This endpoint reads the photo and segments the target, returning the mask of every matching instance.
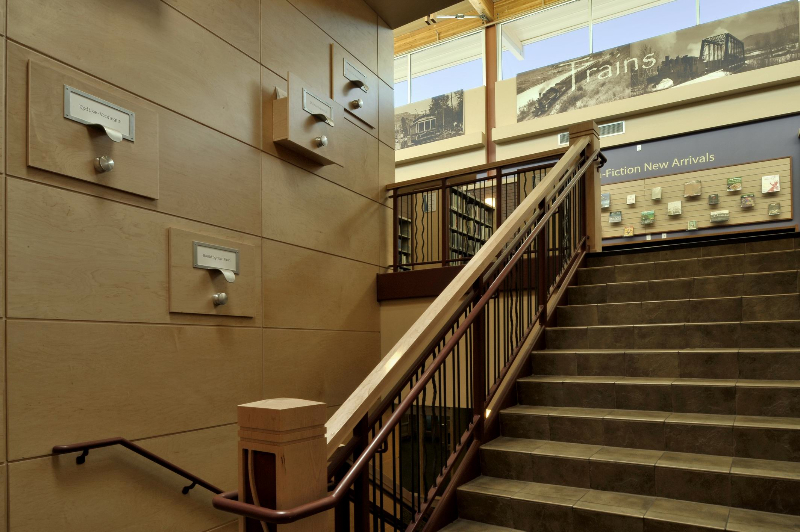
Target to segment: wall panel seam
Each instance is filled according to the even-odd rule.
[[[237,325],[215,324],[182,323],[162,322],[119,321],[82,320],[70,319],[35,318],[29,317],[7,317],[6,320],[11,321],[37,322],[46,323],[72,323],[76,324],[121,325],[146,326],[181,327],[196,327],[217,328],[255,330],[262,328],[262,325]],[[211,318],[223,318],[227,316],[211,316]],[[198,316],[194,314],[187,314],[185,315]],[[231,317],[233,318],[240,319],[240,317]],[[178,314],[183,315],[184,313]]]
[[[228,41],[218,34],[198,21],[181,11],[164,0],[161,0],[162,3],[175,11],[185,18],[191,21],[206,31],[245,56],[250,59],[259,64],[259,60],[253,57],[249,54],[235,45]],[[259,35],[259,47],[260,45],[260,33]]]
[[[141,100],[182,117],[209,129],[219,133],[248,146],[261,150],[261,146],[255,144],[251,144],[245,141],[206,124],[153,100],[138,94],[126,88],[90,73],[75,66],[59,60],[40,50],[23,43],[7,37],[7,41],[55,62],[74,71],[90,77],[135,97]]]
[[[310,251],[316,252],[335,257],[371,266],[379,267],[383,267],[383,266],[369,262],[357,259],[350,257],[339,255],[325,251],[307,247],[303,246],[290,242],[288,242],[277,239],[265,237],[260,237],[264,240],[283,244],[293,246],[297,248],[304,249]],[[263,260],[262,262],[262,268],[263,266]]]
[[[370,334],[379,334],[381,329],[371,330],[340,329],[317,328],[305,327],[286,327],[264,326],[263,329],[275,330],[298,331],[319,332],[342,332],[347,333]]]
[[[345,50],[359,61],[366,68],[373,74],[380,79],[381,79],[376,72],[374,72],[359,59],[357,55],[352,52],[345,46],[332,36],[325,30],[298,8],[290,1],[286,0],[289,5],[296,10],[313,24],[330,39]],[[378,15],[370,8],[376,18],[375,24],[376,30],[378,26]],[[377,53],[377,38],[376,40],[376,55]],[[262,62],[261,64],[266,67]]]
[[[354,194],[377,204],[382,205],[382,202],[376,200],[349,188],[335,181],[320,175],[290,161],[285,160],[269,152],[262,150],[263,153],[302,170],[307,173],[328,182]],[[369,135],[368,133],[364,132],[365,134]],[[376,138],[371,136],[372,139]]]
[[[156,439],[175,436],[226,427],[234,426],[238,426],[238,422],[233,422],[187,430],[170,433],[161,434],[132,439],[126,438],[130,441],[139,444]],[[39,455],[12,460],[7,462],[9,464],[16,464],[34,460],[38,460],[56,455],[51,454]],[[79,442],[53,442],[53,445],[66,445]],[[125,435],[117,435],[109,434],[108,437],[125,437]]]
[[[201,532],[213,532],[224,529],[225,528],[238,521],[238,519],[234,519],[234,520],[228,522],[222,525],[216,526]]]
[[[46,182],[30,177],[24,177],[9,173],[6,177],[18,179],[36,184],[101,200],[111,202],[128,207],[139,209],[148,212],[171,217],[191,222],[197,223],[238,234],[261,239],[262,235],[255,233],[251,233],[218,225],[201,220],[190,218],[180,215],[158,210],[112,198],[105,197]],[[61,175],[51,172],[47,172],[54,175]]]

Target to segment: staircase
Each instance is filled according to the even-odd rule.
[[[546,329],[545,349],[531,354],[531,375],[517,380],[517,405],[500,412],[501,436],[481,446],[481,476],[459,487],[457,495],[459,519],[444,529],[450,532],[497,531],[655,532],[717,530],[748,531],[800,531],[800,261],[800,240],[788,238],[635,253],[590,255],[567,291],[568,304],[557,309],[557,326]]]

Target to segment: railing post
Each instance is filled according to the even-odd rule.
[[[548,295],[547,266],[548,262],[547,233],[548,227],[544,226],[537,236],[537,255],[536,259],[537,277],[537,298],[538,302],[541,307],[541,312],[539,316],[539,322],[543,327],[546,323],[548,318],[547,313]],[[544,213],[546,202],[544,201],[539,204],[539,211]],[[542,222],[547,224],[548,222]]]
[[[392,198],[393,206],[393,216],[392,220],[393,226],[393,271],[398,272],[400,263],[399,242],[399,223],[400,217],[398,196],[396,192],[393,192]]]
[[[475,440],[481,442],[483,438],[483,423],[485,419],[486,383],[486,305],[473,320],[472,348],[473,360],[472,375],[473,415],[481,416],[474,434]],[[484,284],[481,277],[475,284],[475,299],[476,303],[484,294]]]
[[[591,164],[583,177],[584,183],[584,216],[587,241],[587,251],[592,252],[602,251],[602,240],[600,194],[600,174],[596,164]],[[569,130],[570,143],[573,144],[586,136],[590,139],[585,151],[587,157],[600,147],[598,128],[593,120],[572,125]]]
[[[369,474],[369,468],[365,467],[362,472],[355,481],[353,486],[354,496],[353,515],[354,513],[354,532],[369,532],[370,528]],[[354,463],[364,451],[368,444],[369,434],[368,417],[366,413],[353,430],[353,436],[356,441],[353,452],[353,457]]]
[[[298,399],[268,399],[238,406],[239,442],[239,500],[273,509],[289,509],[325,497],[327,493],[327,462],[325,429],[326,405],[322,403]],[[312,532],[329,530],[329,513],[323,512],[287,525],[268,524],[270,532]],[[261,524],[257,520],[241,517],[239,528],[240,532],[262,532]]]
[[[496,231],[502,223],[503,194],[502,172],[498,170],[491,170],[488,172],[494,172],[495,176],[496,189],[495,200],[495,208],[496,222],[494,230]]]
[[[449,218],[449,198],[446,194],[446,180],[442,180],[440,191],[439,206],[441,213],[440,231],[439,231],[441,238],[441,252],[442,266],[448,266],[450,250],[449,239],[450,235]]]

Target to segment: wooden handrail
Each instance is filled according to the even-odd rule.
[[[507,218],[504,222],[403,336],[378,364],[326,423],[329,458],[350,436],[357,423],[375,403],[393,388],[398,380],[422,354],[422,350],[440,330],[443,318],[451,316],[479,276],[483,274],[519,229],[525,224],[530,214],[538,204],[556,190],[565,174],[584,152],[590,141],[589,137],[582,137],[573,144],[547,175]]]
[[[509,273],[525,254],[528,247],[542,232],[563,198],[554,202],[555,209],[544,211],[535,226],[530,223],[530,215],[543,200],[554,200],[569,170],[573,181],[563,189],[563,195],[569,193],[599,156],[599,150],[588,157],[579,169],[575,165],[590,143],[589,137],[578,140],[548,175],[509,217],[501,229],[495,234],[420,318],[376,369],[348,399],[340,410],[350,403],[349,412],[360,412],[360,418],[350,426],[352,420],[341,415],[336,423],[337,430],[328,440],[328,451],[339,449],[339,441],[348,431],[343,429],[367,426],[367,407],[380,399],[380,393],[396,387],[398,372],[409,364],[400,364],[411,359],[416,364],[419,345],[432,329],[435,336],[442,333],[436,327],[442,316],[450,316],[455,308],[463,303],[463,296],[486,270],[501,251],[512,241],[526,240],[509,259],[507,264],[492,280],[490,287],[475,296],[481,295],[467,315],[413,383],[410,390],[364,448],[330,495],[290,509],[276,510],[238,501],[238,492],[228,492],[214,497],[212,501],[215,508],[258,520],[278,524],[286,524],[334,508],[349,495],[351,487],[366,470],[371,460],[379,453],[402,419],[425,389],[490,301],[498,292]],[[442,475],[453,465],[453,457],[461,453],[479,424],[481,415],[474,415]],[[516,231],[524,226],[531,230],[522,236]],[[409,356],[405,361],[398,353]],[[428,510],[429,503],[418,515]],[[326,426],[330,429],[330,420]]]
[[[185,486],[182,490],[182,494],[186,494],[197,485],[198,485],[216,494],[222,494],[223,490],[155,454],[132,442],[122,437],[115,437],[106,439],[66,445],[53,446],[52,452],[57,455],[78,452],[82,452],[82,454],[76,458],[76,463],[80,465],[84,463],[90,450],[118,445],[128,449],[135,453],[180,476],[190,481],[191,485]]]

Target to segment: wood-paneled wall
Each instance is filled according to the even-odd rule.
[[[130,438],[225,489],[236,489],[236,405],[264,398],[289,396],[328,402],[330,415],[380,359],[381,329],[374,276],[390,263],[391,207],[383,187],[394,180],[392,30],[361,0],[15,0],[0,0],[0,92],[0,209],[0,386],[0,532],[144,530],[179,532],[233,532],[235,518],[210,507],[210,494],[199,487],[182,496],[183,480],[118,447],[93,451],[82,466],[72,456],[51,456],[52,446],[115,436]],[[158,165],[143,165],[154,199],[116,188],[30,166],[29,63],[59,78],[145,110],[149,119],[137,125],[137,145],[156,153]],[[285,90],[290,69],[323,95],[331,96],[331,51],[334,44],[374,75],[378,119],[373,129],[352,116],[335,124],[345,156],[343,167],[322,167],[272,142],[272,106],[277,88]],[[236,316],[170,313],[170,232],[171,228],[247,246],[255,310]],[[36,149],[58,162],[75,163],[68,146],[49,146],[36,136]]]

